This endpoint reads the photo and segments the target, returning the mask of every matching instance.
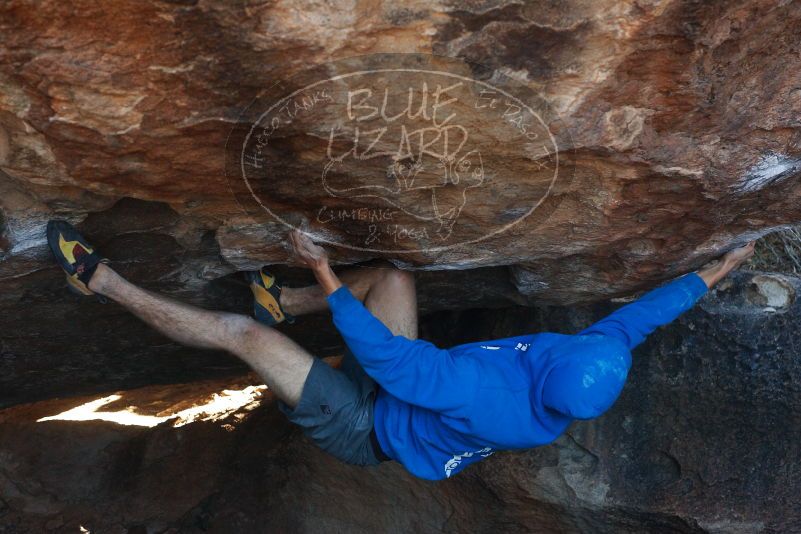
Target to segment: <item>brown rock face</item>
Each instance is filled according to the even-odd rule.
[[[0,14],[0,166],[3,172],[3,249],[12,259],[40,250],[42,222],[55,214],[78,220],[125,197],[166,202],[181,216],[170,235],[195,252],[205,233],[219,247],[226,270],[287,261],[280,239],[287,226],[305,220],[317,237],[336,246],[339,261],[352,261],[381,256],[415,268],[472,268],[480,265],[513,265],[514,281],[523,294],[553,301],[590,301],[610,294],[621,294],[696,266],[725,247],[798,219],[801,91],[798,59],[800,10],[795,2],[289,3],[166,2],[157,4],[116,1],[98,6],[92,3],[4,1]],[[225,153],[226,138],[258,118],[241,112],[255,100],[254,115],[312,82],[350,74],[297,94],[317,101],[291,127],[282,125],[257,155],[234,145]],[[226,176],[226,156],[267,158],[257,194],[269,199],[272,214],[245,209],[236,200],[242,176]],[[413,60],[393,58],[351,60],[341,58],[384,52],[435,53],[445,57],[427,61],[426,68],[450,74],[399,74]],[[417,119],[364,121],[388,90],[388,115],[404,110],[408,88]],[[489,90],[509,90],[497,103],[498,117],[476,106],[490,103]],[[384,76],[352,76],[354,69],[385,70]],[[450,88],[458,75],[466,83],[439,94],[439,121],[436,115],[437,90]],[[349,144],[361,126],[360,144],[354,151]],[[531,105],[532,115],[507,106]],[[348,91],[356,93],[346,111]]]

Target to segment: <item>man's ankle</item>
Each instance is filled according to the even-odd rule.
[[[105,263],[98,263],[92,276],[87,285],[87,286],[93,293],[104,294],[105,289],[108,276],[112,271]]]
[[[294,310],[295,299],[293,298],[294,294],[292,288],[283,287],[281,291],[279,300],[279,304],[282,310],[286,313],[290,315],[295,315],[295,308]]]

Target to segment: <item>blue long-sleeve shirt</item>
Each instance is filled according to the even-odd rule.
[[[621,388],[630,364],[630,351],[657,327],[670,322],[692,306],[707,290],[705,283],[694,272],[654,290],[574,336],[544,333],[462,345],[443,350],[426,341],[396,336],[376,318],[344,286],[327,297],[335,324],[348,346],[364,369],[380,386],[375,405],[375,427],[377,438],[384,452],[418,477],[434,480],[446,478],[498,450],[529,448],[553,442],[575,418],[592,417],[612,404]],[[599,353],[610,358],[598,359]]]

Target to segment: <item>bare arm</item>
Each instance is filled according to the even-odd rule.
[[[728,273],[737,268],[744,262],[753,256],[755,242],[752,241],[744,246],[735,249],[729,252],[713,265],[698,271],[697,273],[706,284],[708,288],[712,287],[726,276]]]

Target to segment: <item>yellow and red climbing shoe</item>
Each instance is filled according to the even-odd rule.
[[[62,220],[50,220],[47,226],[47,240],[59,266],[64,270],[70,289],[82,295],[93,295],[94,293],[88,288],[88,284],[99,263],[109,263],[106,259],[97,254],[94,250],[72,225]]]
[[[286,321],[290,323],[294,323],[294,318],[283,310],[280,304],[280,297],[282,288],[274,276],[263,268],[258,271],[249,271],[245,274],[254,297],[254,316],[258,321],[270,326]]]

